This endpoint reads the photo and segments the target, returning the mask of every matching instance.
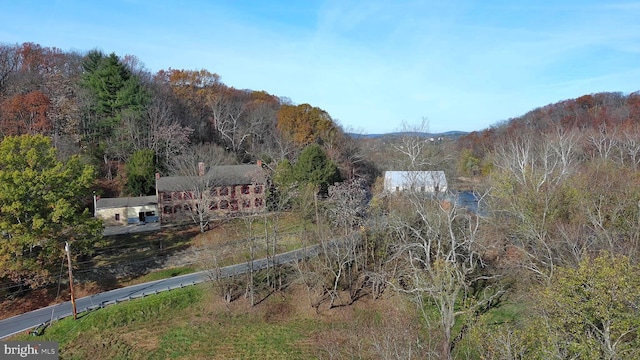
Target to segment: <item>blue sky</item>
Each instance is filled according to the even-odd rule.
[[[381,133],[400,130],[403,123],[414,125],[427,118],[432,132],[482,130],[500,121],[519,116],[535,108],[585,94],[608,91],[632,92],[640,90],[640,1],[543,0],[465,1],[353,0],[245,1],[240,0],[210,1],[117,0],[105,1],[24,0],[4,2],[0,14],[0,42],[11,43],[33,42],[42,45],[83,52],[97,48],[109,53],[136,55],[149,71],[164,69],[205,69],[219,74],[224,83],[233,87],[260,90],[288,98],[295,104],[309,103],[325,110],[346,129],[366,133]]]

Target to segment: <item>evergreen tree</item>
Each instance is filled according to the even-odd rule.
[[[325,194],[327,193],[328,186],[341,181],[341,176],[338,168],[327,156],[321,146],[317,144],[311,144],[303,149],[298,160],[293,167],[292,171],[292,175],[295,180],[301,183],[310,184],[316,186],[319,192]]]
[[[119,59],[115,53],[106,56],[98,51],[91,51],[85,58],[83,65],[85,72],[82,82],[83,87],[88,90],[91,98],[85,109],[85,127],[84,132],[90,144],[94,146],[98,145],[100,149],[108,154],[129,155],[119,153],[130,146],[125,142],[119,141],[117,131],[124,114],[131,117],[141,117],[144,109],[149,102],[150,94],[148,90],[143,87],[140,81]]]
[[[135,151],[126,164],[126,171],[127,177],[126,190],[129,195],[135,196],[152,194],[154,189],[155,177],[155,155],[153,150],[147,149]]]

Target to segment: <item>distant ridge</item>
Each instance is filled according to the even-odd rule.
[[[397,132],[381,134],[368,134],[348,133],[346,134],[353,138],[377,138],[388,137],[411,136],[418,136],[428,138],[437,138],[442,137],[453,138],[457,138],[468,134],[468,132],[460,131],[446,131],[448,132],[436,133],[430,133],[408,132]]]

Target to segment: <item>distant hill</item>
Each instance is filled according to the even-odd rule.
[[[464,136],[468,134],[468,132],[458,131],[447,131],[449,132],[435,133],[426,133],[404,132],[398,132],[379,134],[365,134],[351,133],[347,133],[350,137],[358,139],[361,138],[367,138],[374,139],[386,137],[412,136],[420,136],[426,138],[438,138],[442,137],[453,138],[458,138]]]

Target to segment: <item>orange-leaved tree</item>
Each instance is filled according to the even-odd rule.
[[[314,142],[326,142],[332,139],[339,131],[333,120],[327,112],[317,107],[313,107],[308,104],[295,105],[283,105],[280,109],[277,115],[277,128],[283,135],[291,140],[297,145],[301,147]]]
[[[31,135],[40,134],[46,135],[52,128],[52,122],[47,118],[47,113],[50,107],[50,100],[42,91],[33,91],[28,93],[15,95],[3,101],[0,107],[0,132],[6,136],[27,134]]]

